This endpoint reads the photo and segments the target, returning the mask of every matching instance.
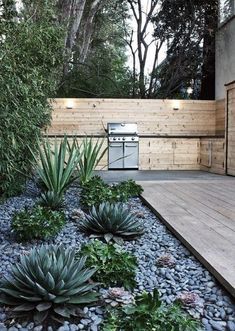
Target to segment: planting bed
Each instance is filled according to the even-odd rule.
[[[166,228],[147,207],[143,205],[139,198],[134,198],[129,200],[128,204],[132,212],[136,214],[144,225],[145,231],[144,235],[134,241],[124,242],[123,247],[138,258],[138,269],[136,277],[137,286],[133,292],[151,291],[156,287],[161,294],[162,300],[169,304],[182,295],[194,294],[196,300],[184,307],[193,317],[200,318],[205,330],[230,331],[235,331],[235,305],[227,292],[217,283],[213,277]],[[11,231],[11,218],[14,213],[26,206],[32,206],[37,200],[36,188],[32,190],[32,185],[31,190],[27,189],[23,195],[9,199],[0,206],[0,277],[8,274],[12,264],[18,261],[20,254],[25,254],[33,247],[41,245],[42,241],[33,241],[29,243],[19,243]],[[90,240],[87,236],[79,232],[76,222],[79,220],[70,219],[73,209],[80,209],[79,200],[79,187],[74,186],[68,190],[65,197],[66,203],[65,209],[67,221],[65,226],[58,236],[46,242],[61,244],[78,249],[85,243]],[[100,326],[104,317],[103,307],[97,306],[84,308],[84,316],[80,321],[66,322],[59,327],[59,331],[88,330],[101,330]],[[4,309],[0,307],[0,331],[34,330],[38,331],[42,330],[43,326],[36,326],[32,323],[22,324],[13,323],[10,325],[6,323],[7,313]],[[170,257],[170,266],[164,265],[165,256]],[[48,330],[52,330],[52,326],[48,326]]]

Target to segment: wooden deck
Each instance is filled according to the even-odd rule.
[[[167,226],[207,268],[235,298],[235,178],[222,176],[218,176],[218,179],[200,180],[191,179],[183,180],[140,182],[144,189],[142,197],[146,203],[162,220]]]

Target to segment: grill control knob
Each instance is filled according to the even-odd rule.
[[[122,140],[125,141],[125,137],[123,137]]]
[[[130,138],[132,139],[133,142],[135,139],[135,137]]]
[[[114,137],[113,139],[115,142],[116,138],[116,137]]]

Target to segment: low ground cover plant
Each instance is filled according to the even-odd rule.
[[[138,330],[153,331],[197,331],[201,330],[198,322],[194,320],[182,310],[180,306],[176,304],[166,306],[159,298],[158,291],[155,289],[152,294],[145,292],[135,297],[135,302],[132,304],[124,306],[120,309],[110,311],[103,327],[103,331],[134,331]]]
[[[82,189],[81,193],[81,197],[80,201],[82,206],[85,210],[89,210],[92,206],[96,206],[106,201],[112,201],[113,199],[112,191],[110,186],[103,181],[100,176],[94,176],[87,182],[81,185]]]
[[[128,209],[121,203],[111,204],[108,202],[100,204],[97,208],[93,206],[89,214],[86,214],[84,219],[82,219],[78,224],[79,230],[95,237],[103,238],[107,242],[113,241],[121,244],[123,240],[130,240],[136,238],[144,233],[144,229],[141,223],[134,214],[130,213]]]
[[[87,256],[86,265],[88,267],[95,267],[97,271],[94,276],[94,280],[108,287],[113,286],[122,286],[127,289],[132,289],[136,286],[135,278],[135,274],[137,266],[137,261],[136,257],[120,248],[120,246],[111,244],[107,244],[103,243],[98,240],[93,240],[93,241],[83,246],[79,252],[79,256]]]
[[[11,307],[11,316],[17,318],[23,318],[29,321],[32,317],[36,324],[42,323],[49,318],[58,321],[78,315],[78,306],[85,305],[97,301],[98,294],[94,290],[96,283],[89,283],[90,278],[93,276],[96,270],[93,268],[85,268],[85,258],[75,260],[75,250],[70,249],[60,245],[43,245],[39,248],[33,248],[29,255],[22,255],[18,264],[12,267],[11,276],[0,281],[0,303],[4,304]]]
[[[63,227],[65,223],[65,214],[61,211],[54,211],[36,204],[32,209],[27,208],[15,214],[12,219],[12,229],[18,239],[26,241],[26,240],[39,239],[46,239],[56,235],[60,232]]]
[[[113,185],[112,189],[113,193],[113,195],[119,197],[119,201],[126,202],[130,197],[134,197],[138,196],[143,192],[143,188],[133,180],[129,180],[121,182],[116,185]]]
[[[125,181],[115,185],[110,186],[106,183],[98,176],[93,176],[89,181],[82,185],[81,199],[81,203],[84,208],[87,209],[91,208],[93,206],[97,206],[104,202],[116,203],[114,202],[127,202],[129,198],[138,196],[143,190],[141,186],[137,184],[132,180]]]

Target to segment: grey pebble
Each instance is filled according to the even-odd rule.
[[[61,325],[58,329],[58,331],[70,331],[70,329],[68,325],[63,325],[62,327]]]
[[[136,240],[123,243],[123,248],[135,255],[138,261],[137,276],[136,275],[137,286],[133,293],[141,293],[143,290],[152,291],[154,287],[158,288],[163,298],[164,302],[170,304],[184,291],[197,293],[203,301],[204,306],[196,307],[184,307],[194,316],[200,317],[204,326],[207,331],[225,331],[226,327],[229,331],[235,331],[234,320],[235,319],[234,302],[213,277],[198,261],[166,228],[149,209],[142,204],[138,198],[130,199],[130,209],[134,212],[141,212],[145,215],[144,222],[146,231],[144,235]],[[41,242],[26,243],[23,245],[16,242],[14,238],[10,236],[11,218],[14,212],[20,210],[25,206],[32,206],[36,201],[36,197],[31,196],[31,198],[24,193],[20,196],[6,200],[0,207],[1,223],[0,232],[0,275],[8,275],[12,264],[18,260],[20,254],[23,250],[28,251],[32,246],[37,246]],[[67,222],[64,228],[61,232],[53,241],[55,244],[63,242],[66,246],[80,248],[82,244],[89,241],[88,237],[79,232],[75,223],[70,221],[69,217],[71,214],[72,210],[79,207],[79,189],[76,187],[70,187],[65,195],[65,212],[67,216]],[[85,307],[83,311],[85,315],[81,320],[78,325],[72,324],[70,325],[68,321],[59,327],[59,331],[67,331],[88,330],[95,331],[99,329],[98,325],[102,322],[105,310],[100,307]],[[161,255],[170,254],[176,260],[176,266],[171,268],[160,267],[156,266],[156,261]],[[27,328],[35,331],[42,331],[42,326],[34,326],[30,328],[29,325],[23,323],[22,326],[17,325],[17,328],[13,326],[7,331],[20,331],[18,330]],[[0,322],[6,318],[4,310],[0,308]],[[5,324],[0,325],[0,331],[5,331]],[[52,327],[48,327],[48,331],[55,331]]]
[[[99,325],[102,321],[102,319],[98,317],[94,322],[94,325]]]
[[[214,330],[219,331],[224,331],[224,330],[226,326],[226,322],[217,321],[211,320],[210,323]]]
[[[235,322],[231,321],[228,321],[227,323],[227,327],[228,331],[235,331]]]
[[[86,326],[87,325],[91,322],[90,321],[89,319],[82,319],[81,318],[80,323]]]
[[[44,326],[40,325],[33,328],[35,329],[32,330],[36,331],[40,331],[44,328],[42,327]]]

